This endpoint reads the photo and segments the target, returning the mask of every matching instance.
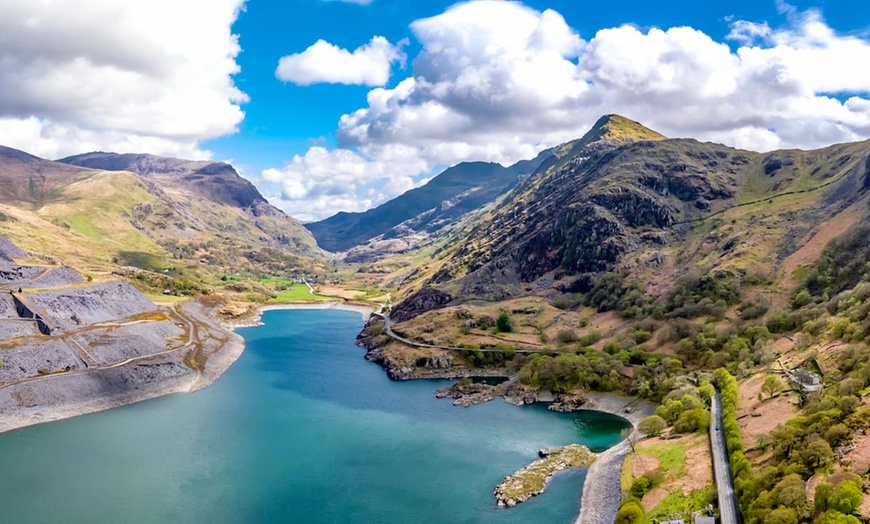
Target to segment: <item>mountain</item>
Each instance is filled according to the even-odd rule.
[[[0,154],[0,227],[6,235],[30,252],[51,253],[86,271],[109,272],[120,266],[132,266],[140,270],[157,271],[172,266],[182,280],[200,281],[211,278],[218,272],[244,272],[260,274],[311,269],[324,258],[309,232],[298,222],[269,204],[251,183],[239,176],[230,165],[218,162],[196,162],[145,155],[120,155],[109,153],[89,153],[58,162],[42,159],[17,150],[2,147]]]
[[[410,190],[398,197],[373,209],[360,213],[339,213],[327,219],[305,225],[313,234],[322,248],[335,252],[341,252],[366,243],[372,239],[388,240],[412,237],[417,234],[427,235],[435,233],[464,215],[485,205],[517,184],[522,176],[530,174],[552,154],[548,151],[544,151],[534,159],[522,161],[507,168],[497,163],[475,162],[465,162],[449,168],[421,187]]]
[[[461,226],[450,231],[437,251],[399,278],[405,293],[424,288],[426,303],[440,305],[477,298],[500,300],[534,293],[589,292],[596,275],[615,272],[654,296],[667,292],[676,281],[688,275],[722,274],[742,280],[761,278],[774,280],[791,277],[784,272],[794,269],[795,260],[819,255],[824,243],[806,243],[819,234],[828,240],[866,217],[869,192],[870,141],[833,146],[815,151],[776,151],[763,154],[690,139],[669,139],[621,116],[605,116],[582,138],[555,148],[552,157],[490,207],[471,215]],[[433,303],[432,290],[446,294]],[[412,300],[409,306],[414,312],[422,308]]]
[[[145,154],[124,154],[93,152],[64,158],[57,161],[66,164],[109,171],[128,171],[159,182],[162,187],[169,186],[180,187],[219,203],[235,206],[250,211],[254,216],[265,215],[279,216],[284,214],[270,205],[250,182],[240,176],[231,165],[222,162],[192,161]]]
[[[92,170],[86,170],[42,159],[22,151],[6,147],[0,145],[0,202],[19,202],[37,205],[51,197],[59,187],[85,179],[93,175]]]

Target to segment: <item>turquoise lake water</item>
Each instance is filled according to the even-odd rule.
[[[248,343],[244,355],[213,385],[196,393],[173,395],[99,413],[0,434],[0,522],[7,523],[500,523],[570,523],[577,516],[585,470],[571,470],[555,474],[544,494],[511,509],[498,509],[491,491],[502,479],[535,459],[538,448],[579,442],[599,451],[616,443],[628,423],[617,417],[599,413],[556,414],[540,406],[515,407],[498,400],[468,408],[453,407],[450,400],[435,399],[433,391],[449,381],[390,382],[380,367],[363,360],[365,350],[353,344],[363,321],[358,313],[329,310],[297,310],[264,312],[264,326],[238,330]]]

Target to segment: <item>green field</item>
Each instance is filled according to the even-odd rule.
[[[317,301],[323,301],[334,300],[334,298],[316,294],[313,295],[309,293],[307,286],[303,284],[293,284],[287,289],[276,291],[277,296],[269,302],[277,302],[281,303],[286,302]]]

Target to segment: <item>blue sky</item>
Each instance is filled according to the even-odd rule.
[[[789,147],[810,148],[870,137],[870,5],[855,1],[640,1],[602,2],[559,0],[471,0],[467,2],[390,0],[88,0],[48,3],[0,0],[0,143],[51,159],[96,150],[229,160],[276,205],[302,220],[318,220],[340,211],[363,211],[421,184],[448,166],[462,161],[483,160],[509,164],[583,134],[601,114],[620,113],[673,137],[692,137],[760,151]]]
[[[275,68],[280,56],[301,51],[321,38],[343,48],[353,49],[367,42],[375,34],[385,36],[391,43],[409,38],[408,57],[416,56],[421,48],[408,27],[413,20],[437,15],[456,2],[444,1],[375,0],[368,5],[337,1],[309,0],[252,0],[232,27],[239,36],[242,52],[237,59],[242,71],[235,77],[237,85],[252,98],[244,107],[246,116],[239,133],[204,143],[204,147],[213,150],[218,158],[232,159],[250,174],[279,165],[295,154],[303,154],[313,142],[335,145],[335,132],[339,117],[364,105],[368,87],[328,84],[301,87],[275,79]],[[729,20],[767,21],[773,25],[787,23],[787,16],[779,11],[775,1],[688,1],[654,2],[639,0],[620,1],[616,10],[607,2],[561,0],[557,1],[526,1],[522,3],[538,10],[555,9],[584,37],[590,37],[600,29],[630,24],[643,28],[666,28],[685,25],[699,29],[722,42],[730,31]],[[819,8],[831,26],[842,32],[866,31],[870,25],[870,8],[857,1],[791,2],[800,10]],[[393,86],[410,72],[394,65]]]

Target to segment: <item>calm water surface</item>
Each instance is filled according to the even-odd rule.
[[[510,510],[496,508],[491,490],[506,476],[535,459],[538,448],[577,442],[598,450],[614,445],[627,424],[622,419],[604,414],[554,414],[539,406],[517,408],[498,400],[469,408],[453,407],[449,400],[434,399],[433,391],[448,381],[391,382],[379,367],[363,360],[364,350],[353,344],[362,323],[360,315],[346,311],[269,311],[262,316],[266,326],[239,330],[248,345],[241,358],[212,386],[193,394],[173,395],[114,410],[0,434],[0,523],[282,523],[569,523],[578,514],[585,469],[557,473],[544,494]]]

